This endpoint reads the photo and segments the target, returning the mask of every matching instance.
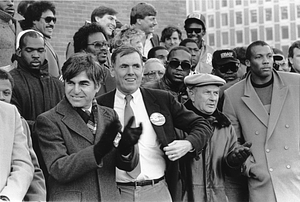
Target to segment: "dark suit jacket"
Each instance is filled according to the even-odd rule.
[[[47,186],[48,190],[48,197],[50,201],[119,201],[119,193],[116,186],[115,177],[115,168],[117,161],[120,168],[130,171],[138,164],[138,155],[134,154],[132,160],[122,159],[115,149],[104,157],[101,164],[97,165],[94,154],[94,146],[100,139],[107,125],[119,117],[114,110],[104,107],[98,107],[98,125],[95,137],[91,132],[83,120],[65,98],[55,107],[37,117],[35,132],[38,136],[41,150],[49,175]]]
[[[158,35],[153,33],[153,36],[150,40],[152,44],[153,47],[159,46],[160,44],[159,36]]]
[[[190,141],[195,149],[195,153],[199,154],[209,139],[212,135],[212,130],[208,122],[204,118],[197,115],[193,112],[186,109],[183,105],[176,101],[174,97],[167,91],[143,88],[140,88],[148,115],[150,117],[152,113],[159,112],[166,118],[166,122],[161,126],[152,125],[156,133],[162,149],[170,143],[178,138],[174,131],[174,127],[181,129],[185,131],[189,134],[186,138],[186,140]],[[167,164],[166,173],[166,179],[173,201],[179,201],[181,197],[179,164],[178,161],[171,161],[166,157]],[[97,98],[98,104],[106,106],[113,108],[114,104],[114,98],[116,90],[114,90]]]

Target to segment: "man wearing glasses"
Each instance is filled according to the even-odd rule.
[[[103,83],[101,83],[101,88],[96,95],[100,95],[114,89],[116,85],[113,76],[112,78],[109,69],[109,67],[106,63],[109,56],[109,49],[107,39],[107,35],[106,35],[104,30],[99,24],[95,23],[90,23],[92,24],[87,24],[83,26],[75,33],[73,37],[74,45],[74,49],[75,53],[80,52],[85,52],[90,53],[96,56],[97,60],[100,64],[101,65],[105,67],[104,70],[105,78],[103,79]]]
[[[151,81],[144,84],[143,87],[156,89],[160,89],[169,91],[172,95],[176,97],[179,102],[184,103],[187,99],[187,94],[186,89],[184,83],[184,78],[188,75],[189,75],[191,68],[191,63],[192,57],[189,49],[183,46],[178,46],[171,49],[168,55],[165,75],[160,79],[155,81]]]
[[[61,69],[58,57],[51,44],[50,45],[50,40],[52,36],[55,26],[56,20],[55,13],[56,15],[55,7],[53,3],[48,1],[38,1],[36,2],[35,2],[27,8],[27,11],[24,16],[25,19],[21,25],[21,26],[23,30],[28,29],[33,29],[43,34],[44,38],[45,38],[46,58],[49,64],[49,74],[55,77],[59,77],[61,73]]]
[[[187,37],[193,39],[197,42],[199,49],[201,50],[199,63],[196,68],[195,71],[197,73],[211,73],[212,69],[212,55],[214,51],[210,46],[206,45],[203,39],[203,38],[206,33],[205,17],[201,14],[196,12],[187,16],[184,27],[186,31]]]
[[[144,72],[143,76],[142,83],[145,83],[150,81],[154,81],[162,78],[165,73],[165,68],[163,64],[159,59],[155,58],[151,58],[147,60],[144,65]]]

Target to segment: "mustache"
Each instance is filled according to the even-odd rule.
[[[49,25],[47,26],[46,27],[46,28],[50,28],[54,29],[54,26],[53,25]]]

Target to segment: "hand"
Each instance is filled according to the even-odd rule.
[[[237,167],[242,165],[246,160],[251,153],[250,148],[252,145],[252,143],[248,142],[247,142],[242,145],[237,146],[228,156],[227,159],[228,164],[233,167]]]
[[[142,133],[143,128],[142,127],[142,123],[139,124],[139,127],[133,128],[131,126],[134,121],[134,116],[132,116],[129,120],[122,133],[121,134],[122,136],[120,141],[118,147],[119,150],[122,155],[127,155],[132,151],[133,147],[138,141]]]
[[[172,142],[165,147],[163,149],[170,160],[173,161],[177,160],[183,156],[188,152],[192,150],[193,148],[192,144],[187,140],[176,140]]]
[[[121,125],[119,121],[119,120],[115,119],[117,120],[112,121],[105,129],[104,133],[103,133],[101,138],[98,143],[94,146],[94,152],[97,163],[99,164],[102,158],[109,152],[110,152],[113,146],[113,142],[116,136],[121,129],[122,126]]]

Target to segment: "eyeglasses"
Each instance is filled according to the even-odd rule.
[[[151,71],[149,72],[144,74],[144,76],[148,76],[150,79],[155,79],[157,74],[160,79],[164,74],[164,72],[160,71]]]
[[[227,73],[229,70],[233,72],[237,72],[238,70],[238,65],[236,62],[235,64],[231,64],[222,66],[219,67],[219,71],[222,73]]]
[[[189,33],[193,33],[194,31],[197,35],[198,34],[203,30],[200,28],[186,28],[186,32]]]
[[[99,50],[103,47],[105,46],[108,47],[108,42],[106,41],[98,41],[94,42],[86,45],[93,45],[95,49],[99,49]]]
[[[57,17],[53,17],[50,16],[46,17],[40,17],[45,20],[46,23],[50,23],[52,20],[55,25],[57,19],[55,18]]]
[[[172,60],[168,62],[169,66],[173,69],[177,69],[179,66],[180,65],[184,72],[185,71],[190,70],[191,68],[191,64],[189,62],[183,61],[181,62],[176,60]]]

